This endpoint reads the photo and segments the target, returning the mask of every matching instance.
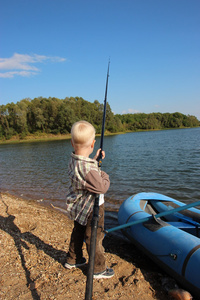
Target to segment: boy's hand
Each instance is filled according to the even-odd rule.
[[[100,149],[98,149],[96,153],[96,154],[93,159],[97,160],[98,156],[99,158],[100,152],[101,152],[102,158],[103,160],[105,157],[105,151],[100,151],[102,150]]]

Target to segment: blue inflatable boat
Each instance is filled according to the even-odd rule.
[[[170,213],[171,210],[175,211],[186,205],[185,204],[164,195],[155,193],[140,193],[130,197],[122,203],[118,213],[118,218],[119,224],[133,223],[134,225],[123,229],[123,233],[140,249],[145,253],[161,267],[171,276],[175,278],[184,288],[189,290],[196,299],[200,299],[200,210],[196,208],[190,208],[176,212]],[[163,214],[163,217],[157,218],[156,217]]]

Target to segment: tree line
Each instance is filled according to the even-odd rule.
[[[70,133],[72,124],[77,121],[83,119],[93,124],[97,133],[101,133],[101,127],[103,111],[103,104],[100,104],[98,100],[96,100],[92,103],[80,97],[66,97],[65,99],[37,97],[32,100],[29,98],[24,99],[16,103],[10,103],[0,106],[0,140],[9,139],[16,135],[17,135],[22,139],[30,134],[44,133],[59,134],[66,134]],[[174,113],[156,113],[146,114],[144,113],[116,115],[112,112],[110,105],[107,102],[106,119],[106,130],[111,133],[124,132],[130,131],[159,129],[172,128],[195,127],[200,126],[200,123],[195,116],[187,115],[178,112]]]

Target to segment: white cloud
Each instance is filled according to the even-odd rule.
[[[124,110],[123,109],[122,114],[128,114],[128,113],[132,114],[136,113],[140,113],[140,111],[133,109],[129,108],[128,110]]]
[[[0,70],[10,70],[12,71],[2,72],[0,73],[0,77],[3,78],[11,78],[17,75],[18,76],[28,77],[29,76],[38,74],[39,71],[40,73],[40,69],[33,64],[42,63],[46,61],[55,62],[63,62],[67,59],[64,58],[47,56],[34,54],[32,55],[15,53],[12,57],[8,58],[0,58]]]
[[[26,71],[12,71],[10,72],[0,73],[0,78],[12,78],[16,75],[24,77],[31,77],[29,76],[38,74],[36,72]]]

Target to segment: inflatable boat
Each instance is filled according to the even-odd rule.
[[[180,285],[191,292],[196,299],[200,299],[200,210],[193,207],[182,210],[184,206],[190,206],[161,194],[153,193],[140,193],[130,197],[121,204],[118,214],[118,221],[120,225],[129,223],[134,224],[122,229],[124,235],[130,240],[171,276],[175,278]]]

